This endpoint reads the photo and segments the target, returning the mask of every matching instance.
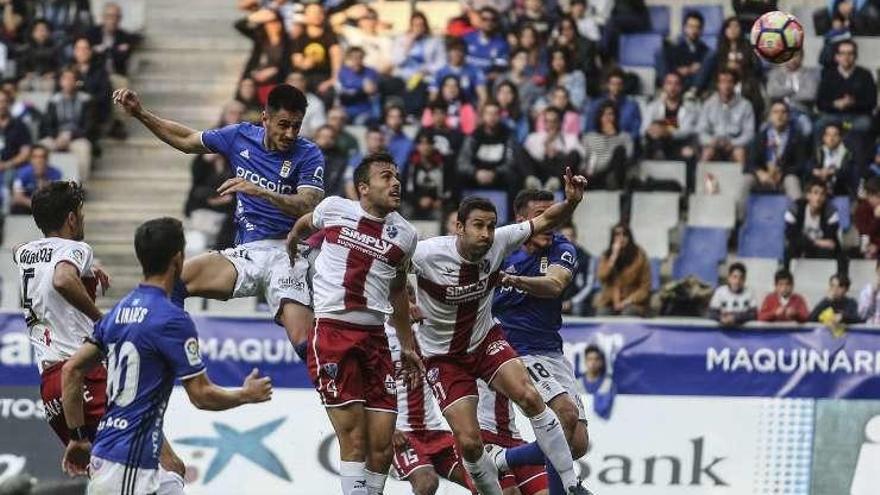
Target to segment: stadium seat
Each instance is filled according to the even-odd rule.
[[[689,196],[688,217],[687,226],[715,227],[731,229],[735,226],[735,200],[732,196],[722,195],[705,195],[693,194]]]
[[[650,178],[660,180],[672,180],[680,184],[683,190],[686,186],[686,179],[687,167],[685,162],[681,161],[647,160],[643,160],[640,164],[640,177],[644,180]]]
[[[784,228],[784,215],[789,204],[789,200],[786,196],[779,194],[752,194],[747,202],[745,224],[752,225],[758,224]]]
[[[436,236],[441,234],[439,221],[435,220],[413,220],[409,222],[415,227],[420,239],[423,239]]]
[[[462,193],[462,199],[466,198],[470,196],[479,196],[490,200],[495,206],[497,210],[498,221],[498,225],[503,225],[511,221],[511,217],[509,217],[508,198],[507,192],[500,190],[484,190],[464,190]]]
[[[858,293],[867,285],[874,282],[877,278],[876,271],[876,267],[877,261],[869,259],[853,259],[849,261],[848,273],[852,283],[851,292],[852,297],[857,297]]]
[[[610,228],[620,221],[620,193],[615,191],[590,191],[575,211],[573,217],[573,221],[578,227],[578,243],[590,253],[594,254],[604,252],[608,247],[610,240]]]
[[[62,173],[63,180],[71,180],[79,182],[80,178],[79,173],[79,169],[77,157],[73,153],[65,152],[53,152],[50,156],[49,162],[51,166],[58,168]]]
[[[638,77],[640,86],[640,95],[644,96],[653,95],[656,85],[656,71],[654,67],[624,66],[622,68],[627,72],[635,74]]]
[[[20,244],[34,240],[43,237],[30,215],[8,215],[5,220],[3,240],[2,247],[10,249]]]
[[[661,284],[661,267],[664,260],[657,258],[651,258],[649,259],[651,274],[651,290],[655,291],[659,289]]]
[[[671,15],[669,6],[663,5],[649,5],[648,7],[651,24],[651,32],[665,37],[669,35],[670,29],[670,19]]]
[[[189,297],[185,299],[185,310],[190,313],[197,313],[206,311],[208,307],[208,300],[204,298],[198,297]]]
[[[827,293],[829,278],[837,272],[837,264],[836,260],[826,259],[805,259],[796,259],[791,261],[791,271],[795,280],[795,291],[803,295],[807,300],[809,307],[815,306]],[[857,290],[854,284],[849,295],[853,298],[858,296],[852,292]]]
[[[738,196],[744,180],[741,165],[734,162],[702,162],[697,165],[696,174],[696,191],[700,194],[707,194],[705,180],[707,174],[712,174],[717,180],[719,188],[719,194],[730,196]]]
[[[28,103],[38,110],[44,114],[48,106],[48,103],[51,98],[52,94],[51,92],[43,91],[26,91],[18,94],[17,101]]]
[[[644,249],[649,258],[654,258],[665,259],[669,254],[669,229],[661,225],[646,223],[636,224],[632,223],[631,227],[635,241]]]
[[[718,4],[711,5],[692,5],[683,9],[682,18],[688,13],[692,11],[698,12],[702,15],[704,20],[703,31],[703,36],[713,36],[719,34],[723,23],[724,15],[723,5]],[[743,28],[747,30],[749,28]]]
[[[851,204],[848,196],[837,196],[832,199],[832,203],[838,211],[840,228],[842,232],[849,230],[852,225],[851,212]]]
[[[779,269],[779,264],[776,260],[764,258],[756,258],[730,257],[724,271],[725,274],[731,263],[739,262],[746,266],[747,278],[746,285],[753,290],[760,305],[766,295],[774,290],[775,283],[774,280],[775,272]]]
[[[655,33],[635,33],[621,35],[618,57],[621,66],[649,67],[654,67],[655,63],[655,55],[662,46],[663,40],[663,36]]]
[[[4,248],[0,250],[0,275],[0,282],[6,283],[9,282],[17,283],[18,281],[19,275],[17,266],[12,261],[12,250],[10,249]]]
[[[789,202],[788,198],[783,195],[753,194],[749,199],[746,208],[745,222],[739,234],[737,255],[744,257],[752,257],[778,259],[783,258],[785,241],[784,236],[784,214]]]
[[[0,286],[0,309],[9,310],[16,310],[20,308],[20,303],[19,286],[18,282],[13,280],[8,282],[4,280]]]
[[[713,287],[717,285],[718,271],[718,265],[726,256],[729,231],[727,229],[706,227],[687,227],[684,232],[680,252],[673,265],[673,278],[678,279],[691,275],[696,276]]]
[[[225,301],[215,300],[207,300],[207,308],[209,312],[216,313],[244,315],[249,315],[257,313],[257,297],[244,297],[231,299]]]

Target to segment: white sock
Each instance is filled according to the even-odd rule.
[[[536,437],[536,441],[547,458],[559,474],[564,486],[568,488],[577,485],[578,481],[573,468],[573,462],[568,444],[560,422],[554,412],[549,407],[545,407],[543,411],[530,419],[532,427]]]
[[[366,478],[366,486],[368,495],[382,495],[388,474],[380,474],[369,470],[365,470]]]
[[[498,472],[492,460],[483,452],[480,458],[477,462],[472,462],[462,459],[465,468],[471,476],[480,495],[502,495],[502,490],[498,481]]]
[[[339,469],[343,495],[367,495],[365,467],[365,462],[341,461]]]
[[[166,470],[160,466],[158,469],[159,483],[159,487],[156,492],[156,495],[184,495],[184,480],[178,473]]]

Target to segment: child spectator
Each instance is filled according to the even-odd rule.
[[[837,258],[840,265],[839,269],[843,270],[842,252],[838,235],[839,227],[839,215],[834,205],[827,200],[827,188],[820,182],[814,180],[807,184],[806,198],[802,198],[791,205],[784,217],[786,226],[785,231],[786,246],[785,251],[785,266],[787,267],[791,260],[799,257],[816,258]]]
[[[854,216],[854,222],[860,237],[860,251],[867,258],[877,258],[880,251],[880,176],[867,179],[864,186],[863,197],[858,200]]]
[[[443,156],[434,148],[432,135],[430,131],[423,131],[417,135],[415,149],[410,156],[406,168],[407,172],[405,182],[406,201],[412,209],[413,218],[422,220],[427,219],[439,219],[438,214],[443,204],[444,192],[444,177],[448,172],[444,168],[445,161]]]
[[[346,50],[344,64],[339,73],[337,87],[339,99],[346,111],[352,124],[357,125],[365,125],[371,123],[379,118],[381,113],[380,98],[378,93],[379,87],[379,75],[377,71],[364,65],[364,50],[357,45]]]
[[[726,285],[719,286],[714,292],[709,305],[709,317],[719,322],[722,326],[727,327],[739,326],[749,321],[755,320],[757,316],[757,303],[753,292],[745,286],[746,278],[746,268],[742,263],[736,262],[729,267]]]
[[[857,302],[846,295],[852,283],[846,274],[838,273],[830,277],[828,295],[817,304],[809,316],[809,321],[820,322],[830,327],[837,327],[842,324],[854,324],[860,322]]]
[[[843,195],[848,196],[853,195],[858,177],[854,156],[843,142],[841,125],[837,123],[830,123],[824,127],[822,133],[821,144],[817,147],[813,159],[809,165],[806,174],[805,180],[817,180],[827,186],[833,195]]]
[[[48,164],[49,151],[45,146],[36,145],[31,148],[29,163],[19,168],[12,187],[11,214],[31,214],[31,198],[38,189],[52,182],[62,179],[62,171]]]
[[[766,296],[758,313],[758,320],[766,322],[793,322],[802,323],[808,320],[809,310],[806,302],[802,295],[793,292],[794,286],[793,275],[787,270],[783,269],[776,272],[774,292]]]

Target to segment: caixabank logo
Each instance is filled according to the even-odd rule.
[[[880,401],[840,401],[820,400],[817,405],[813,451],[811,495],[875,495],[880,492],[880,409]]]

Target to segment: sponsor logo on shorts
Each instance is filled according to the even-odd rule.
[[[185,341],[184,346],[185,354],[188,362],[190,366],[198,366],[202,364],[202,360],[199,348],[199,344],[197,338],[191,337]]]
[[[426,375],[427,380],[431,385],[436,384],[439,378],[439,368],[434,367],[429,370],[428,371]]]
[[[335,380],[337,376],[338,372],[338,363],[324,363],[322,367],[323,372],[331,378]]]
[[[498,340],[491,343],[487,346],[487,355],[493,356],[497,354],[502,351],[510,345],[504,340]]]
[[[244,248],[237,248],[229,250],[223,252],[228,257],[237,258],[241,258],[249,261],[251,260],[248,249]]]
[[[288,289],[292,288],[297,291],[301,291],[305,289],[305,282],[297,279],[293,277],[283,277],[279,279],[279,285],[281,289]]]
[[[385,392],[391,395],[396,395],[397,391],[396,382],[394,378],[391,374],[387,374],[384,382],[385,386]]]

